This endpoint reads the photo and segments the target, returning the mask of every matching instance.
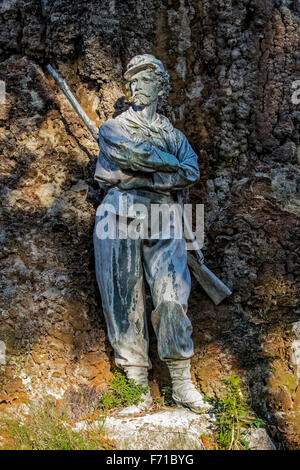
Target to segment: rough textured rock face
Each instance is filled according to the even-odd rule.
[[[47,72],[45,65],[50,62],[66,80],[84,109],[97,125],[122,110],[126,103],[122,74],[129,59],[137,53],[153,53],[163,61],[171,76],[173,89],[163,110],[186,135],[199,155],[201,182],[190,192],[191,202],[205,204],[206,239],[204,249],[207,264],[235,293],[217,308],[194,283],[189,310],[194,327],[195,355],[193,361],[194,376],[203,392],[211,396],[221,396],[225,380],[232,371],[240,375],[249,388],[255,410],[269,423],[274,433],[287,448],[300,448],[300,313],[297,297],[299,290],[299,209],[297,169],[299,158],[299,104],[292,102],[293,82],[299,78],[299,2],[270,0],[152,0],[118,1],[4,0],[0,6],[0,79],[6,83],[6,104],[0,104],[1,188],[1,272],[0,339],[6,343],[7,365],[0,365],[0,404],[9,406],[36,396],[52,394],[61,399],[67,393],[82,393],[89,396],[106,385],[111,376],[112,352],[108,343],[94,274],[92,236],[95,209],[103,197],[93,179],[97,146]],[[152,331],[151,347],[154,358],[153,389],[166,384],[165,369],[158,360]]]

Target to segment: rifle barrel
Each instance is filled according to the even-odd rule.
[[[93,137],[97,141],[98,139],[98,131],[96,127],[79,104],[75,97],[72,93],[67,84],[57,73],[49,63],[47,66],[47,68],[50,73],[59,87],[63,92],[75,111],[79,116],[87,127]]]

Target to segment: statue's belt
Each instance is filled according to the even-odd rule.
[[[128,215],[131,211],[130,208],[135,204],[143,205],[147,212],[143,211],[143,215],[137,216],[132,217],[134,218],[144,218],[146,215],[146,213],[150,214],[151,210],[151,204],[164,204],[171,205],[175,203],[175,201],[173,197],[169,195],[160,194],[149,191],[140,190],[136,189],[128,190],[122,190],[113,188],[110,188],[101,204],[102,205],[104,204],[108,207],[104,208],[109,212],[112,212],[120,216],[128,217]]]
[[[143,203],[143,199],[146,199],[145,203],[153,203],[162,204],[175,203],[175,200],[173,196],[165,194],[157,193],[150,191],[143,190],[137,189],[124,190],[117,187],[112,187],[114,188],[110,188],[107,194],[111,194],[111,192],[117,192],[117,197],[124,196],[128,197],[129,201],[130,199],[134,200],[134,203]]]

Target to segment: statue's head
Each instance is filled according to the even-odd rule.
[[[126,86],[130,91],[133,99],[133,103],[138,106],[146,106],[157,100],[166,93],[170,89],[169,76],[160,60],[149,54],[145,54],[143,55],[138,55],[132,58],[128,64],[124,77],[126,81]]]

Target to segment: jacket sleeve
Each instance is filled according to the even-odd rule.
[[[176,155],[179,161],[179,168],[177,172],[162,173],[158,172],[153,176],[154,183],[153,190],[179,190],[193,186],[200,177],[200,173],[198,165],[198,158],[184,134],[178,130],[176,130],[179,142],[178,150]]]
[[[121,127],[117,120],[110,119],[101,126],[99,133],[99,146],[105,157],[113,163],[118,165],[121,169],[146,172],[172,172],[179,170],[179,161],[175,156],[156,147],[147,143],[138,143],[134,141],[127,135],[126,130]]]

